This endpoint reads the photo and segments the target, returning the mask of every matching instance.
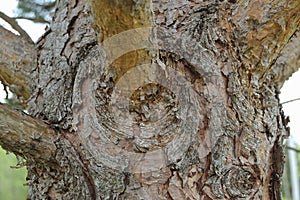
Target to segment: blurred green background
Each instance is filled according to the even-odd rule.
[[[16,166],[17,162],[16,156],[12,153],[7,154],[5,150],[3,150],[0,146],[0,199],[3,200],[25,200],[27,196],[27,193],[28,187],[22,184],[26,183],[26,179],[27,171],[25,167],[20,168],[16,169],[9,166]]]

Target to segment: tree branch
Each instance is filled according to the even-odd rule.
[[[34,43],[31,38],[24,29],[20,27],[16,20],[6,15],[2,12],[0,10],[0,18],[1,18],[7,22],[7,23],[11,25],[11,27],[17,31],[20,35],[21,36],[25,38],[27,40],[32,43]]]
[[[9,86],[10,90],[18,96],[23,98],[25,100],[29,98],[32,91],[31,84],[32,79],[31,75],[33,71],[37,66],[36,61],[36,51],[34,45],[23,38],[14,34],[0,26],[0,47],[1,45],[0,54],[0,80],[4,85]]]
[[[34,160],[35,162],[50,163],[55,163],[56,146],[54,143],[57,138],[56,132],[47,125],[47,124],[40,120],[33,118],[26,114],[20,111],[14,110],[6,105],[0,103],[0,144],[3,148],[7,150],[23,157],[28,160]]]
[[[288,146],[286,146],[286,149],[294,151],[297,153],[300,153],[300,150],[299,150],[296,148]]]
[[[32,21],[36,23],[48,23],[49,25],[50,21],[48,21],[41,17],[32,17],[34,18],[22,16],[17,16],[19,17],[15,17],[11,19],[23,19]]]
[[[293,102],[298,101],[300,100],[300,98],[296,98],[296,99],[289,100],[282,103],[281,104],[281,105]]]
[[[233,33],[236,40],[236,45],[239,49],[241,58],[245,66],[251,71],[260,76],[259,78],[265,77],[274,65],[282,50],[297,30],[300,24],[300,5],[299,0],[286,0],[270,1],[258,0],[247,3],[239,2],[239,5],[244,5],[235,8],[231,21],[233,24]]]
[[[296,72],[300,67],[300,29],[298,29],[294,36],[290,39],[289,43],[285,46],[275,64],[272,70],[274,75],[279,75],[281,76],[277,78],[279,85],[280,89],[283,86],[284,82],[290,78],[294,72]]]

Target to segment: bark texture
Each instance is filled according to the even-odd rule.
[[[34,80],[29,103],[30,115],[51,125],[52,129],[45,140],[45,162],[29,163],[30,199],[204,199],[281,199],[280,184],[284,164],[283,139],[288,133],[278,96],[279,90],[283,83],[298,67],[299,48],[295,48],[293,57],[288,51],[300,38],[296,33],[300,23],[300,4],[298,0],[254,1],[187,1],[142,1],[138,0],[84,1],[57,1],[57,6],[50,28],[37,44],[37,66],[30,75]],[[7,130],[1,126],[0,131]]]
[[[1,128],[0,143],[2,147],[19,155],[21,155],[29,162],[38,162],[50,164],[55,165],[57,160],[52,159],[56,151],[56,147],[54,144],[54,139],[57,137],[55,131],[48,127],[48,125],[41,121],[33,118],[19,111],[10,109],[10,108],[4,105],[0,104],[0,108]]]
[[[1,47],[0,54],[0,66],[1,64],[0,73],[0,80],[5,86],[9,86],[10,90],[15,94],[20,97],[24,100],[26,100],[30,97],[32,90],[31,78],[31,74],[36,67],[36,53],[34,45],[25,38],[25,39],[10,32],[2,27],[0,27],[0,35],[1,39],[0,43]]]

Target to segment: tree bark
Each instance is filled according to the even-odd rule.
[[[0,142],[1,146],[7,150],[23,156],[28,162],[49,162],[48,164],[56,165],[57,164],[53,157],[55,155],[56,149],[54,142],[57,137],[55,131],[53,130],[46,124],[40,120],[32,118],[26,114],[16,110],[12,110],[12,109],[5,105],[0,104],[1,132],[0,138]]]
[[[30,96],[32,92],[33,87],[31,83],[31,74],[36,67],[36,53],[34,45],[25,38],[25,39],[10,32],[2,27],[0,27],[0,34],[1,38],[0,45],[1,43],[0,60],[0,66],[1,64],[0,73],[0,80],[4,85],[9,87],[12,92],[18,96],[23,98],[23,100],[27,100]]]
[[[300,4],[298,0],[254,1],[243,0],[239,1],[137,1],[133,0],[125,1],[112,0],[106,1],[58,1],[50,28],[37,44],[37,65],[29,76],[34,80],[28,90],[31,94],[28,104],[31,117],[23,117],[1,106],[8,113],[0,116],[1,124],[0,131],[4,133],[13,128],[5,124],[4,115],[17,116],[13,120],[42,122],[43,130],[36,139],[42,138],[42,142],[35,142],[38,148],[30,150],[27,146],[36,138],[29,130],[17,137],[0,137],[0,145],[26,138],[24,148],[29,149],[30,158],[36,162],[28,162],[29,198],[34,199],[219,199],[281,199],[281,179],[284,163],[283,140],[289,133],[279,101],[279,90],[283,83],[298,67],[299,48],[295,47],[291,57],[288,50],[300,39],[296,32],[300,23]],[[2,145],[7,149],[28,158],[11,145]],[[37,157],[43,148],[47,149],[43,158]],[[38,130],[38,125],[32,126],[27,123],[28,127]]]

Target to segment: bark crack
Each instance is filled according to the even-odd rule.
[[[83,174],[87,184],[89,191],[92,200],[96,200],[97,198],[97,191],[96,186],[94,182],[94,180],[90,172],[89,165],[89,160],[85,158],[86,156],[84,155],[87,155],[80,150],[81,144],[77,144],[76,142],[72,142],[72,138],[71,140],[69,135],[68,137],[68,133],[67,133],[62,130],[61,132],[63,137],[66,139],[73,148],[76,153],[81,165]],[[74,141],[76,141],[75,139]]]
[[[276,140],[272,149],[271,150],[271,157],[269,170],[271,171],[271,175],[269,181],[270,184],[269,189],[269,193],[270,197],[273,197],[270,199],[279,200],[281,199],[281,179],[283,172],[283,163],[285,162],[284,155],[283,147],[282,146],[281,135],[276,136]]]

